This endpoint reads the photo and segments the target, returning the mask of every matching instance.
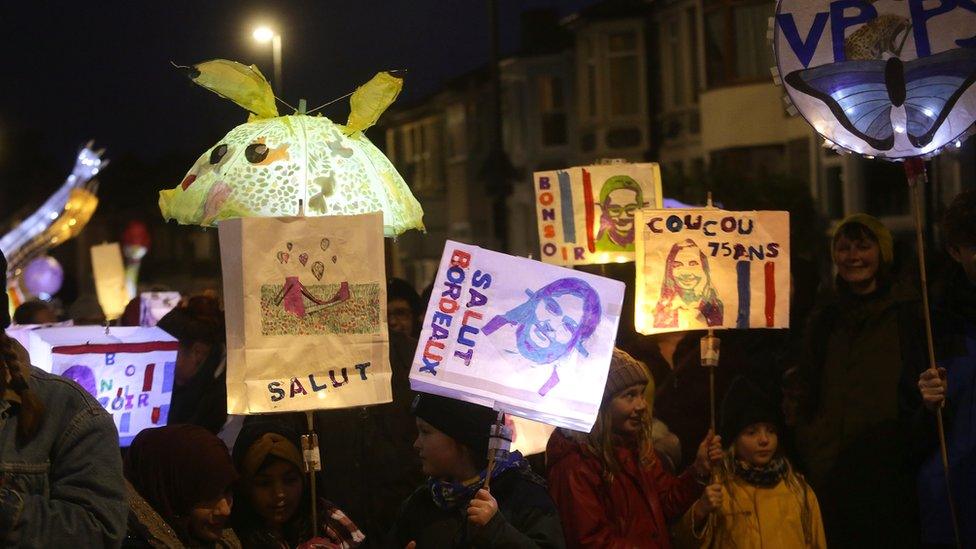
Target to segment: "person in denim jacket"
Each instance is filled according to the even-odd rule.
[[[0,547],[118,547],[125,535],[127,511],[117,433],[112,419],[90,395],[72,381],[46,373],[29,365],[29,358],[24,348],[3,331],[10,323],[6,292],[0,292]],[[6,260],[0,253],[0,272],[6,273]]]

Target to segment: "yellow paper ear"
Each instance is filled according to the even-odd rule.
[[[186,67],[192,80],[197,84],[235,103],[252,113],[252,118],[270,118],[278,116],[274,95],[269,83],[255,65],[247,66],[240,63],[222,59],[217,59],[197,64],[191,67]]]
[[[394,76],[387,72],[380,72],[365,84],[356,89],[350,98],[351,110],[345,129],[347,135],[363,131],[375,124],[381,115],[397,97],[402,89],[403,79]]]

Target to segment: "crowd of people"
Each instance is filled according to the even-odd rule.
[[[318,412],[313,416],[324,463],[319,475],[307,475],[300,434],[307,429],[304,415],[286,414],[244,417],[227,416],[223,313],[215,296],[192,296],[158,323],[179,341],[169,426],[143,430],[128,448],[119,449],[113,421],[92,396],[73,382],[32,367],[25,349],[0,330],[0,545],[26,547],[242,547],[246,548],[463,547],[810,547],[956,547],[956,515],[960,547],[976,547],[976,189],[957,195],[944,216],[941,233],[950,261],[931,291],[936,369],[930,367],[919,284],[897,274],[892,234],[878,219],[859,213],[837,225],[830,244],[835,277],[814,299],[794,284],[791,331],[724,333],[715,389],[720,397],[716,430],[710,429],[708,370],[700,365],[700,331],[638,336],[622,322],[596,422],[589,434],[557,428],[541,457],[512,452],[488,465],[488,435],[497,413],[474,404],[410,391],[408,375],[426,302],[407,282],[392,280],[388,292],[393,403],[372,407]],[[40,302],[17,310],[17,323],[49,322],[58,318]],[[948,486],[940,456],[935,417],[941,409],[948,446]],[[0,303],[0,326],[10,325],[6,303]]]

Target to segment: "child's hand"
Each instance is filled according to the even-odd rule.
[[[705,438],[700,444],[695,461],[693,465],[694,471],[699,479],[707,479],[711,472],[713,465],[721,462],[723,458],[723,454],[721,444],[721,437],[716,435],[710,430]]]
[[[721,484],[714,483],[706,487],[694,510],[696,522],[704,520],[711,513],[721,508],[724,498]]]
[[[476,493],[475,497],[471,500],[467,509],[468,520],[472,523],[478,526],[485,526],[494,516],[498,510],[497,502],[489,492],[489,491],[483,488]]]
[[[930,410],[934,410],[943,405],[947,389],[946,369],[942,368],[933,369],[929,368],[922,372],[919,378],[918,385],[925,406]]]

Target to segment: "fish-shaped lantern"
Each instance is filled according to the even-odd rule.
[[[306,216],[347,215],[383,211],[385,236],[396,236],[410,229],[424,230],[421,206],[391,162],[364,134],[395,99],[402,88],[402,79],[385,72],[380,73],[350,95],[351,112],[346,125],[337,124],[322,115],[312,116],[300,112],[279,117],[270,84],[256,67],[225,60],[213,60],[187,68],[194,82],[234,102],[251,113],[248,122],[235,127],[220,141],[201,155],[177,187],[160,192],[159,206],[164,218],[176,220],[180,223],[213,226],[220,220],[239,217],[271,217],[300,215],[300,202]]]

